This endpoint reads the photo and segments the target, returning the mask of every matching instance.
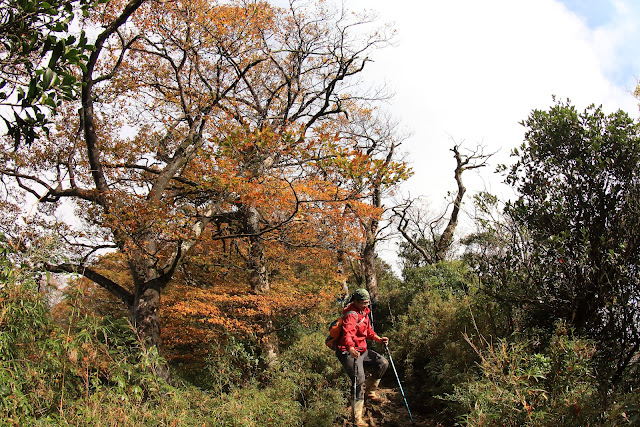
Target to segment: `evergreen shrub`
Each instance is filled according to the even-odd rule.
[[[527,339],[499,340],[494,344],[486,342],[481,346],[471,345],[480,357],[480,371],[476,377],[455,386],[455,391],[447,397],[461,404],[468,411],[461,418],[464,424],[475,426],[485,425],[528,426],[553,425],[557,426],[600,425],[601,411],[592,361],[596,349],[591,342],[574,336],[572,331],[560,324],[547,348],[536,349],[536,342]]]
[[[422,394],[426,396],[440,395],[453,391],[453,385],[465,379],[468,371],[474,367],[478,357],[464,339],[465,332],[472,336],[480,334],[496,334],[496,324],[501,322],[497,317],[498,310],[492,310],[492,305],[482,300],[474,292],[473,276],[464,262],[454,261],[405,271],[405,282],[403,287],[392,290],[388,293],[389,299],[384,303],[394,315],[393,327],[388,331],[391,341],[389,346],[397,366],[406,378],[407,387],[415,386],[413,394]]]

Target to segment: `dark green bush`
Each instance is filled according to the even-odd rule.
[[[465,341],[463,335],[466,330],[473,331],[474,325],[468,296],[458,296],[439,291],[425,291],[416,294],[405,315],[400,317],[397,328],[391,335],[390,347],[399,369],[403,371],[409,388],[413,388],[415,393],[431,396],[453,391],[453,385],[464,380],[468,372],[474,365],[477,360],[477,356]]]
[[[229,336],[218,342],[212,349],[202,368],[190,365],[186,368],[190,371],[182,374],[189,378],[190,382],[216,395],[227,393],[239,388],[248,386],[256,382],[261,364],[259,356],[257,355],[256,340],[250,340]]]
[[[602,424],[606,426],[636,426],[640,425],[640,390],[636,390],[616,396],[614,396],[613,402],[606,413]]]
[[[478,357],[465,341],[463,336],[465,332],[472,336],[479,333],[494,335],[502,322],[498,317],[499,310],[493,310],[493,305],[480,298],[475,291],[474,276],[464,262],[454,261],[409,270],[405,269],[405,281],[403,286],[387,291],[388,298],[383,303],[389,307],[389,313],[393,313],[393,327],[389,332],[391,339],[390,347],[397,365],[406,377],[408,386],[415,385],[415,392],[430,396],[451,392],[454,384],[464,380],[468,372],[474,365]]]

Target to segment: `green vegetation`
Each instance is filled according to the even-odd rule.
[[[569,104],[559,103],[546,112],[535,111],[525,123],[529,130],[516,162],[506,175],[520,195],[494,220],[498,200],[488,194],[475,199],[484,216],[478,219],[478,232],[464,239],[466,251],[461,258],[432,264],[405,262],[402,279],[395,277],[383,263],[378,266],[379,296],[374,314],[377,329],[390,336],[394,358],[403,379],[410,404],[416,413],[427,414],[447,425],[635,425],[640,419],[637,367],[640,336],[638,329],[638,220],[638,180],[640,176],[639,127],[622,112],[607,116],[595,107],[578,114]],[[121,311],[86,306],[96,298],[85,298],[80,287],[70,287],[63,302],[49,306],[32,262],[47,257],[35,249],[20,251],[3,238],[1,255],[0,322],[0,401],[5,425],[110,425],[331,426],[348,416],[349,385],[334,355],[324,347],[325,329],[333,314],[321,310],[301,323],[286,323],[277,330],[279,351],[276,363],[265,361],[255,336],[229,331],[212,342],[205,358],[186,364],[164,361],[155,347],[144,347]],[[173,374],[169,383],[158,374],[168,362]],[[44,244],[40,252],[56,249]]]
[[[172,385],[154,375],[150,366],[165,363],[158,354],[133,345],[137,340],[134,331],[125,321],[81,315],[82,310],[74,306],[80,299],[68,301],[70,317],[56,320],[49,311],[33,280],[20,283],[5,277],[0,292],[2,307],[0,325],[0,403],[3,415],[0,419],[1,425],[98,425],[129,426],[147,425],[286,426],[298,425],[325,426],[343,415],[345,402],[343,390],[348,388],[332,355],[318,350],[324,345],[324,336],[320,333],[305,335],[282,355],[281,363],[261,376],[260,380],[242,374],[252,357],[234,344],[224,350],[226,356],[202,369],[208,376],[208,386],[196,387],[177,375]]]
[[[78,77],[73,68],[81,64],[93,48],[87,41],[84,31],[78,36],[69,34],[69,30],[76,15],[87,15],[93,4],[98,4],[103,1],[92,2],[72,0],[6,0],[0,6],[0,52],[2,56],[0,63],[0,106],[4,107],[0,117],[7,128],[8,134],[18,146],[21,142],[31,143],[38,138],[38,131],[43,129],[48,133],[51,113],[55,113],[64,100],[71,100],[78,96],[80,89]]]

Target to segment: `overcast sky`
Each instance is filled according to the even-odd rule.
[[[378,11],[380,20],[393,23],[398,32],[397,46],[377,52],[367,71],[367,78],[386,81],[396,94],[388,108],[413,134],[404,147],[416,174],[401,189],[413,197],[425,196],[433,206],[442,205],[446,192],[455,188],[453,175],[452,138],[473,148],[480,142],[490,151],[499,151],[489,168],[469,172],[465,179],[470,194],[485,188],[499,195],[508,194],[501,185],[502,178],[493,174],[496,164],[508,162],[510,150],[523,142],[524,128],[519,124],[535,108],[546,109],[552,105],[552,94],[561,99],[569,98],[581,110],[593,102],[609,112],[621,109],[638,118],[638,100],[631,95],[640,77],[640,0],[430,0],[420,1],[398,0],[346,0],[347,7],[353,10],[369,9]]]

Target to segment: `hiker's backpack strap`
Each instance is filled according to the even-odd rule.
[[[357,317],[358,315],[359,314],[355,311],[354,311],[351,310],[346,313],[345,313],[343,317],[343,322],[348,315],[352,313],[356,314]],[[368,316],[364,316],[363,318],[358,321],[357,321],[356,325],[359,326],[367,317]]]

